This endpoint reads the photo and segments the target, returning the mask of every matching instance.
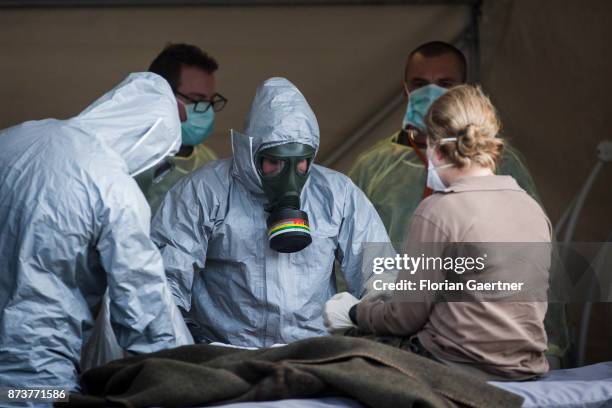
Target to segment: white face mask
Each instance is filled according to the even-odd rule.
[[[434,165],[431,159],[431,155],[428,148],[427,154],[428,158],[428,170],[427,181],[426,186],[435,191],[444,191],[447,187],[442,180],[439,175],[437,169],[449,168],[454,165],[450,163],[438,166]],[[456,138],[445,138],[440,140],[441,143],[456,141]]]
[[[427,188],[428,187],[434,191],[443,191],[447,187],[441,179],[434,165],[429,158],[428,163]],[[452,166],[450,163],[445,165],[439,166],[436,168],[444,168]]]

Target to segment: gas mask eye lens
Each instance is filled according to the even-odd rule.
[[[310,165],[310,159],[301,159],[297,164],[296,169],[297,173],[301,175],[305,175],[307,172]]]
[[[281,173],[285,165],[285,161],[278,159],[273,158],[269,158],[263,157],[261,163],[261,172],[264,177],[273,177]]]

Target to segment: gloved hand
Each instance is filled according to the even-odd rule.
[[[343,292],[335,295],[328,301],[326,302],[323,315],[324,324],[329,332],[333,332],[347,329],[355,327],[349,316],[349,312],[352,307],[360,301],[348,292]]]

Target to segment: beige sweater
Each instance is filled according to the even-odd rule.
[[[538,302],[531,298],[503,302],[499,301],[444,302],[436,301],[436,293],[424,294],[420,291],[418,300],[409,300],[404,293],[395,292],[390,301],[362,302],[357,307],[357,318],[360,328],[382,335],[388,334],[406,336],[416,334],[425,348],[441,360],[466,365],[483,372],[506,378],[521,379],[548,371],[548,364],[544,354],[547,348],[547,338],[543,323],[547,305],[545,297]],[[422,201],[411,222],[406,252],[424,242],[453,243],[457,242],[540,243],[546,247],[551,240],[550,223],[540,206],[509,176],[462,177],[443,192],[439,192]],[[532,264],[529,274],[538,278],[540,286],[547,286],[550,255],[531,260],[534,256],[527,251],[490,260],[480,278],[493,275],[507,281],[515,281],[521,265]],[[417,276],[401,270],[397,282],[403,279],[416,281],[424,276]]]

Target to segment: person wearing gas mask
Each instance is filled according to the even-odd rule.
[[[144,353],[182,345],[172,322],[182,322],[180,314],[171,297],[159,252],[149,237],[150,214],[145,199],[132,177],[155,165],[167,155],[176,153],[180,145],[180,124],[174,95],[167,81],[154,73],[137,73],[130,76],[75,117],[67,120],[50,119],[26,122],[0,131],[0,389],[45,387],[75,389],[81,367],[79,361],[83,343],[89,338],[94,322],[94,312],[108,288],[109,318],[119,344],[131,353]]]
[[[161,251],[171,289],[197,342],[221,342],[241,346],[261,347],[327,334],[322,321],[323,304],[336,293],[334,262],[339,262],[350,292],[357,297],[364,295],[371,272],[362,267],[365,243],[372,242],[389,242],[384,226],[374,208],[362,192],[345,176],[332,170],[313,164],[319,145],[319,130],[316,118],[302,93],[285,78],[270,78],[259,87],[246,120],[244,133],[232,132],[233,157],[208,164],[179,181],[168,193],[152,222],[152,238]]]
[[[460,50],[449,44],[437,41],[421,45],[411,52],[407,60],[404,73],[404,92],[408,101],[401,129],[390,137],[379,142],[360,156],[349,172],[349,176],[364,192],[373,203],[386,227],[392,242],[399,248],[403,248],[402,243],[409,238],[407,235],[410,218],[421,201],[432,193],[432,189],[427,185],[428,161],[425,153],[426,147],[426,137],[423,119],[428,109],[434,101],[452,87],[467,82],[467,65],[465,57]],[[522,188],[539,201],[535,185],[520,153],[507,143],[496,171],[498,175],[509,175],[515,178]],[[446,187],[438,185],[440,190]]]
[[[193,45],[183,44],[170,44],[151,63],[149,71],[158,74],[168,81],[177,99],[181,125],[182,144],[176,155],[168,158],[157,166],[137,177],[137,181],[151,208],[151,213],[154,214],[167,192],[180,178],[207,163],[217,159],[215,153],[202,143],[213,133],[215,115],[225,107],[227,99],[216,92],[216,84],[215,73],[219,67],[217,61],[199,48]]]

